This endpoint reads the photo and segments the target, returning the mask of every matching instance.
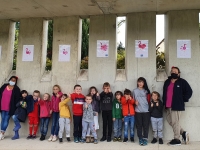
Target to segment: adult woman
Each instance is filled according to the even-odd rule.
[[[20,90],[18,86],[17,87],[17,82],[18,78],[16,76],[12,76],[9,80],[9,83],[2,86],[0,90],[0,102],[1,120],[1,125],[0,140],[3,140],[4,138],[4,134],[8,126],[10,117],[13,115],[16,109],[16,104],[19,102],[20,98]]]

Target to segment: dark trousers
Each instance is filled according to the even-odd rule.
[[[74,130],[74,134],[73,132],[74,137],[82,137],[82,116],[77,116],[73,115]]]
[[[107,110],[109,111],[102,111],[103,125],[103,136],[107,137],[107,134],[109,138],[110,136],[111,138],[112,130],[112,121],[113,123],[112,118],[112,110]],[[108,135],[107,133],[107,128],[108,129]]]
[[[136,111],[135,117],[137,132],[138,137],[139,139],[146,138],[148,139],[149,126],[150,122],[150,114],[149,112],[143,113],[137,113]]]

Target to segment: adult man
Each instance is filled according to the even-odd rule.
[[[173,145],[181,145],[181,141],[179,140],[180,136],[181,134],[184,141],[186,145],[187,144],[189,140],[189,134],[181,128],[180,124],[180,120],[181,112],[184,111],[185,111],[185,105],[184,103],[189,101],[189,100],[192,95],[192,90],[190,86],[187,81],[181,78],[180,77],[180,69],[177,67],[172,67],[171,71],[171,75],[165,82],[163,88],[163,103],[166,109],[167,114],[166,116],[169,124],[173,129],[174,135],[174,139],[169,142],[168,144]]]

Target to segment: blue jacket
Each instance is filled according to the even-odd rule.
[[[177,111],[184,111],[185,109],[185,102],[188,102],[191,97],[193,92],[190,86],[187,81],[181,78],[179,78],[175,81],[173,91],[172,104],[171,109]],[[167,95],[167,91],[168,87],[169,86],[171,81],[171,77],[169,77],[165,82],[163,88],[163,105],[166,106]]]

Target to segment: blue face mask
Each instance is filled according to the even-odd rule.
[[[9,81],[9,85],[14,86],[15,84],[15,82],[11,81]]]

